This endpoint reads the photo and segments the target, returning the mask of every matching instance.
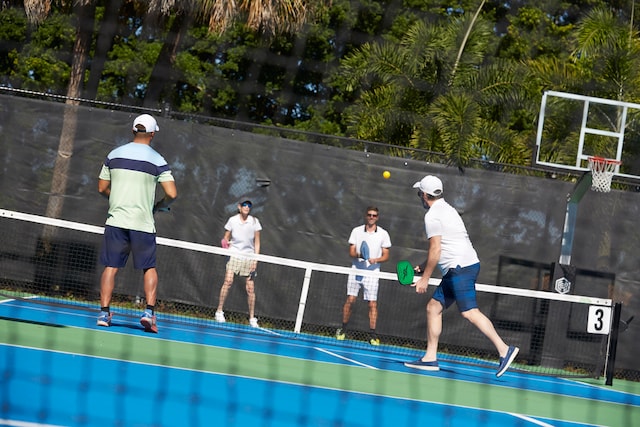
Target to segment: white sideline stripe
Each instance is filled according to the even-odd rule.
[[[508,414],[515,417],[542,427],[551,427],[555,426],[553,424],[549,424],[531,417],[520,414],[506,412]],[[571,421],[573,422],[571,423],[586,425],[596,427],[606,427],[606,426],[587,424],[579,423]]]
[[[510,415],[536,425],[546,427],[553,427],[553,425],[551,424],[546,423],[524,415],[513,413],[507,413]]]
[[[378,370],[380,369],[373,366],[365,364],[356,360],[345,357],[338,354],[322,348],[318,347],[312,347],[316,350],[337,358],[347,361],[351,363],[365,367],[371,369]]]
[[[62,426],[55,425],[49,424],[44,424],[38,423],[28,422],[13,420],[0,419],[0,424],[4,426],[19,427],[64,427]]]
[[[353,268],[326,264],[322,264],[267,255],[259,254],[242,253],[220,247],[160,237],[156,237],[156,241],[160,245],[228,256],[233,255],[240,255],[246,258],[273,263],[278,265],[323,272],[345,274],[353,274]],[[548,299],[604,306],[613,306],[611,299],[574,295],[562,294],[551,292],[529,290],[515,287],[490,285],[477,283],[476,290],[509,295],[515,295],[524,297]],[[12,211],[0,209],[0,217],[29,221],[46,225],[51,225],[64,228],[89,232],[96,234],[103,234],[105,228],[91,225]],[[386,280],[397,281],[397,273],[363,270],[358,270],[359,275],[376,277]],[[440,284],[440,279],[430,278],[429,285],[436,286]],[[415,277],[414,282],[420,278]]]

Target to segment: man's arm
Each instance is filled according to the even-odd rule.
[[[416,292],[423,293],[427,290],[430,278],[440,259],[441,253],[441,236],[434,236],[429,239],[428,257],[427,258],[425,269],[422,276],[415,284]]]
[[[156,203],[153,210],[155,212],[159,210],[168,210],[169,206],[174,202],[177,197],[177,188],[174,181],[164,181],[160,183],[165,195],[161,200]]]
[[[98,182],[98,192],[103,196],[108,199],[110,194],[110,185],[111,181],[107,180],[99,179]]]
[[[356,246],[355,244],[350,244],[349,247],[349,253],[350,257],[355,258],[359,257],[359,254],[357,253]]]
[[[389,248],[382,248],[382,254],[380,258],[375,259],[371,260],[375,262],[372,263],[381,263],[386,262],[389,258],[390,252]]]

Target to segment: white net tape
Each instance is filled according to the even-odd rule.
[[[592,190],[600,192],[609,192],[611,189],[611,184],[613,176],[617,166],[621,165],[620,161],[598,157],[588,157],[589,167],[592,173]]]

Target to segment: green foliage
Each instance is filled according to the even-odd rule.
[[[637,71],[640,66],[640,40],[637,32],[631,33],[628,23],[608,8],[595,8],[585,16],[576,28],[575,37],[575,47],[573,54],[577,64],[590,76],[595,85],[590,88],[590,94],[605,98],[616,99],[637,100],[640,96],[639,78]]]
[[[168,102],[175,111],[216,116],[420,148],[444,153],[451,164],[463,167],[473,158],[520,164],[530,163],[540,99],[544,90],[556,90],[640,103],[640,38],[631,25],[631,5],[591,0],[540,0],[512,3],[472,0],[355,0],[334,0],[315,4],[314,19],[296,34],[282,33],[265,37],[237,22],[221,33],[211,33],[205,16],[193,9],[195,19],[173,50],[166,47],[171,23],[176,21],[175,9],[154,22],[139,2],[123,2],[120,12],[110,17],[102,3],[96,8],[96,32],[108,25],[117,26],[102,70],[90,70],[99,73],[98,100],[141,106],[155,86],[159,72],[164,78],[159,102]],[[69,2],[54,2],[52,14],[39,26],[28,26],[22,7],[5,6],[0,11],[0,84],[65,95],[69,80],[76,30]],[[561,121],[549,124],[548,134],[557,148],[549,156],[563,156],[566,138],[575,137]],[[574,120],[569,111],[558,120]],[[172,57],[159,58],[161,50]],[[481,4],[480,17],[473,18]]]
[[[154,41],[141,41],[135,38],[129,38],[123,43],[115,44],[109,55],[109,60],[105,65],[103,77],[98,89],[98,100],[116,102],[122,99],[143,99],[151,71],[161,49],[161,43]]]
[[[55,13],[43,23],[34,29],[29,38],[22,39],[25,43],[19,53],[16,48],[8,54],[7,73],[13,85],[34,91],[53,92],[65,92],[69,79],[72,47],[75,39],[75,33],[69,17],[61,14]],[[20,37],[27,34],[27,26],[26,21],[13,14],[13,18],[9,20],[15,24],[24,25],[24,32],[10,26],[5,31]]]
[[[525,6],[518,9],[518,14],[508,17],[509,23],[506,34],[501,38],[497,56],[517,60],[523,60],[545,56],[562,57],[568,57],[569,49],[569,36],[574,26],[565,19],[556,19],[546,11],[533,6]]]
[[[19,56],[19,51],[27,36],[27,26],[26,17],[19,10],[11,8],[0,9],[0,77],[0,83],[3,83],[10,79]]]
[[[49,91],[47,90],[61,91],[65,89],[68,83],[70,70],[70,66],[65,62],[61,61],[50,51],[46,50],[34,49],[40,52],[25,57],[21,56],[17,59],[15,67],[11,76],[13,80],[19,80],[24,89],[39,91]]]
[[[9,42],[23,42],[26,40],[27,32],[27,23],[26,16],[20,10],[12,8],[4,8],[0,10],[0,38],[3,44]]]
[[[433,117],[434,124],[443,145],[443,150],[447,156],[449,163],[458,166],[466,166],[476,150],[479,142],[476,130],[480,128],[482,123],[480,119],[481,112],[478,105],[469,94],[460,91],[453,91],[438,98],[431,106],[430,112]]]
[[[31,44],[40,48],[46,49],[59,52],[66,57],[70,58],[75,40],[76,32],[70,16],[54,13],[51,17],[47,18],[42,24],[38,26],[31,36]]]
[[[510,135],[516,132],[508,126],[516,125],[523,129],[521,121],[531,110],[531,98],[525,95],[525,88],[520,84],[524,73],[518,64],[505,61],[494,64],[486,60],[495,42],[490,23],[483,19],[471,21],[470,17],[453,17],[437,25],[418,20],[406,33],[400,43],[385,42],[365,44],[355,52],[345,57],[333,82],[341,84],[347,92],[355,94],[356,100],[344,113],[348,134],[357,138],[443,151],[452,165],[466,166],[473,157],[503,157],[502,147],[483,143],[481,134]],[[460,55],[459,42],[469,29],[468,36]],[[521,150],[514,156],[521,158]]]

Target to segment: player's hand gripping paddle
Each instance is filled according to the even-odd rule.
[[[406,260],[402,260],[397,263],[396,266],[397,279],[401,285],[409,285],[413,284],[413,281],[415,272],[413,267],[410,262]]]
[[[360,254],[360,258],[364,260],[365,262],[367,269],[370,265],[368,261],[370,253],[369,252],[368,244],[364,240],[361,244],[359,252]],[[363,278],[363,276],[357,275],[356,278],[357,281],[361,281]]]
[[[368,261],[370,255],[368,245],[366,241],[364,241],[361,243],[360,252],[360,257],[364,259],[366,261]]]

